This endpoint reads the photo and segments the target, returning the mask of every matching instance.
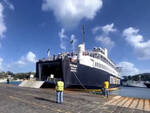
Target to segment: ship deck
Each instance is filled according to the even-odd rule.
[[[24,88],[12,85],[0,84],[0,113],[56,113],[85,113],[134,113],[146,113],[150,112],[150,100],[146,99],[141,99],[125,97],[115,96],[110,95],[108,99],[103,97],[103,96],[90,93],[81,92],[77,91],[71,91],[65,90],[64,95],[64,102],[63,104],[59,104],[55,103],[56,93],[54,89],[42,89]]]

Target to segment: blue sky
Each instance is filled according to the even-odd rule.
[[[150,0],[81,0],[60,0],[39,0],[0,0],[0,71],[26,72],[35,70],[35,62],[40,58],[47,57],[47,49],[50,48],[51,55],[56,54],[61,52],[72,51],[72,49],[76,50],[77,45],[82,42],[81,33],[81,28],[83,23],[85,26],[85,39],[86,49],[89,50],[96,46],[104,47],[109,50],[109,56],[117,65],[122,67],[122,75],[135,74],[137,73],[150,72],[150,31],[149,33],[150,25],[150,6],[149,8]],[[75,39],[73,47],[69,43],[71,39]]]

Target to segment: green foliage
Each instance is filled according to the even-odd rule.
[[[0,72],[0,78],[6,78],[7,77],[7,73],[3,72]]]
[[[17,79],[28,79],[31,74],[35,75],[35,73],[34,72],[22,73],[18,73],[14,74],[14,73],[9,71],[7,72],[0,72],[0,79],[5,78],[7,78],[9,74],[10,75],[16,80]]]
[[[8,75],[12,75],[13,77],[14,73],[10,71],[7,71],[6,74]]]
[[[30,73],[19,73],[15,74],[14,79],[28,79],[32,73],[34,75],[36,73],[32,72],[28,72]]]

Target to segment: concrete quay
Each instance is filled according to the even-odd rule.
[[[117,96],[109,96],[109,98],[108,99],[103,97],[104,96],[94,94],[76,91],[65,91],[64,94],[64,103],[62,104],[58,104],[55,102],[56,96],[55,90],[53,89],[42,89],[24,88],[12,85],[0,84],[0,113],[150,113],[150,100],[146,99],[141,99],[125,97]]]

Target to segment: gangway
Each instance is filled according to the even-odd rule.
[[[31,80],[26,80],[22,81],[19,85],[20,87],[24,87],[35,88],[41,88],[45,81],[41,81]]]

